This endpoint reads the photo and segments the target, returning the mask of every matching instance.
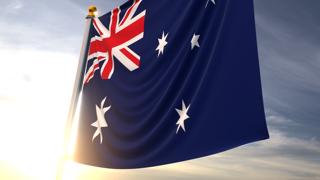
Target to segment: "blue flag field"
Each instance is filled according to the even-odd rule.
[[[163,0],[159,1],[149,0],[129,0],[125,4],[98,18],[93,18],[90,30],[87,58],[87,67],[84,77],[79,126],[74,160],[81,163],[101,167],[123,169],[148,167],[183,161],[210,155],[234,148],[248,143],[269,138],[265,117],[261,86],[254,17],[253,0]]]

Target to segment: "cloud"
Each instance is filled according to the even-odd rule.
[[[277,128],[291,136],[299,138],[307,138],[320,137],[319,125],[320,109],[319,103],[320,93],[320,81],[318,80],[320,76],[320,63],[319,58],[320,40],[319,35],[320,26],[316,20],[320,15],[314,8],[320,5],[318,1],[311,1],[307,3],[302,3],[296,0],[279,2],[274,0],[266,1],[255,0],[255,4],[258,44],[260,59],[260,65],[263,91],[265,106],[267,108],[272,109],[283,117],[283,119],[275,118],[271,117],[269,123],[274,125],[277,124]],[[282,124],[278,121],[286,121],[288,120],[293,121]]]
[[[23,49],[28,48],[46,50],[65,52],[79,53],[82,41],[82,37],[84,32],[85,14],[81,9],[68,1],[59,1],[29,1],[25,4],[19,1],[14,1],[5,5],[5,11],[0,12],[0,47],[8,49],[8,48]]]
[[[20,11],[24,6],[24,4],[20,1],[15,0],[10,2],[8,2],[10,3],[5,6],[3,11],[7,14],[10,15],[19,13],[19,9]]]

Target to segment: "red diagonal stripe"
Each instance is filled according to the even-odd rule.
[[[103,35],[102,31],[100,30],[97,24],[95,19],[93,19],[93,23],[94,27],[101,37],[101,35]]]
[[[122,52],[123,54],[124,55],[133,62],[133,63],[139,67],[140,63],[140,60],[134,56],[134,55],[124,48],[120,50],[121,54]]]
[[[134,6],[139,2],[141,1],[139,0],[135,0],[134,4],[126,11],[125,15],[120,24],[120,26],[124,24],[124,23],[127,19],[131,12]]]

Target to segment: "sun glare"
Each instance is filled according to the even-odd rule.
[[[0,140],[1,144],[0,153],[0,179],[9,179],[13,180],[18,179],[38,179],[45,180],[55,179],[58,158],[62,151],[64,127],[66,120],[77,64],[77,57],[73,55],[53,52],[45,52],[34,50],[14,51],[6,50],[0,50],[2,57],[0,60],[1,65],[0,78],[1,83],[0,94]]]

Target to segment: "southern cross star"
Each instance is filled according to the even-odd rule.
[[[182,101],[182,108],[181,110],[177,109],[176,110],[180,117],[179,118],[177,122],[176,121],[176,125],[178,125],[176,133],[176,135],[181,127],[185,133],[186,130],[185,129],[184,121],[191,117],[187,116],[189,115],[187,114],[191,104],[190,103],[188,107],[187,108],[183,100]]]
[[[158,41],[159,45],[157,46],[156,51],[158,51],[158,56],[159,58],[160,54],[163,54],[164,50],[164,48],[168,43],[166,40],[166,39],[168,35],[168,32],[166,35],[163,31],[162,36],[161,40],[159,37]]]
[[[96,110],[97,120],[93,123],[90,125],[97,128],[92,138],[92,142],[99,134],[100,136],[100,144],[102,144],[103,138],[102,132],[101,128],[106,127],[108,127],[108,125],[105,118],[105,114],[111,107],[112,106],[104,107],[104,102],[105,104],[106,96],[102,101],[100,107],[97,104],[96,106]]]
[[[210,1],[214,4],[215,4],[215,0],[214,0],[208,0],[206,6],[206,8],[209,2]]]
[[[198,35],[194,34],[191,41],[191,49],[195,49],[193,48],[197,46],[198,47],[200,47],[199,42],[200,35]]]

